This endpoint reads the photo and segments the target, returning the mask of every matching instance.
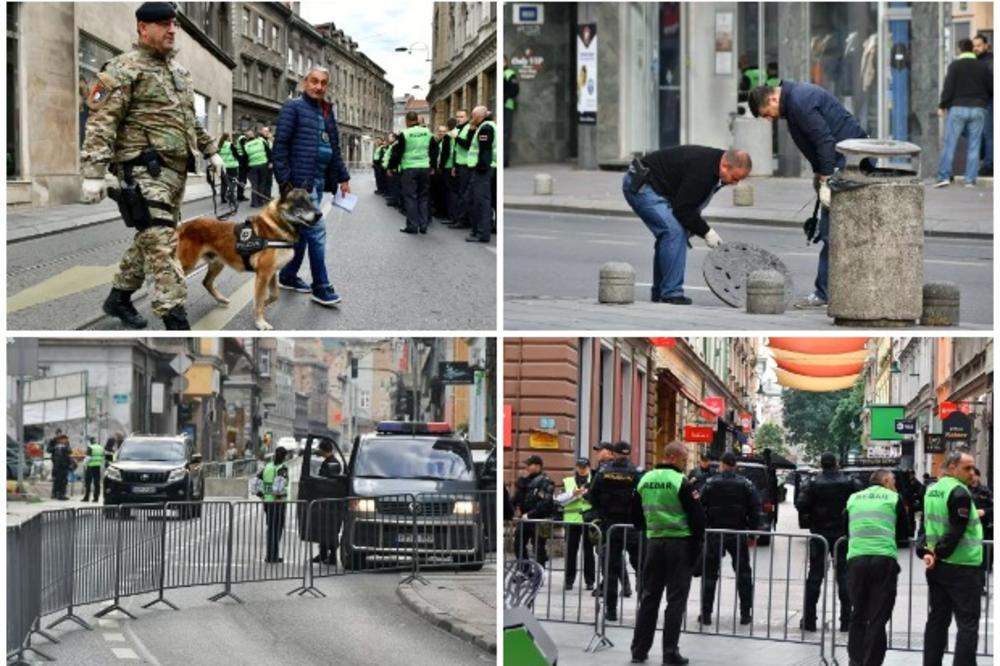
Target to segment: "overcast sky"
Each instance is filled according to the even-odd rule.
[[[386,78],[394,87],[394,97],[409,93],[419,98],[426,97],[432,64],[427,61],[432,35],[433,3],[428,0],[415,0],[409,3],[383,0],[366,0],[342,2],[316,1],[301,2],[301,17],[313,24],[332,22],[359,44],[358,48],[386,71]],[[428,45],[426,51],[422,46],[415,48],[412,54],[393,52],[396,46],[408,46],[418,42]],[[420,85],[420,90],[411,90],[413,85]]]

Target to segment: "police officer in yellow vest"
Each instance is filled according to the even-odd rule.
[[[684,476],[688,452],[682,443],[675,441],[664,448],[662,463],[642,477],[637,490],[639,501],[635,512],[636,526],[645,530],[647,547],[642,574],[642,588],[631,649],[632,663],[645,663],[655,635],[660,601],[665,589],[667,596],[662,642],[663,650],[663,664],[680,665],[689,663],[679,652],[679,637],[694,568],[699,560],[705,524],[702,507],[693,494],[690,482]]]
[[[91,486],[94,489],[93,502],[99,502],[101,494],[101,477],[102,465],[104,461],[104,447],[92,439],[87,447],[87,455],[85,459],[85,474],[84,478],[85,486],[84,502],[88,501],[90,494]]]
[[[265,206],[268,202],[269,188],[266,181],[268,174],[268,164],[270,160],[270,148],[264,136],[257,136],[244,143],[247,158],[249,180],[251,185],[251,207]]]
[[[496,160],[495,148],[496,128],[495,123],[488,119],[489,112],[485,106],[478,106],[473,109],[471,124],[473,128],[473,136],[467,155],[467,164],[470,172],[467,199],[467,206],[471,206],[468,218],[471,224],[470,234],[465,240],[469,242],[489,243],[491,239],[492,213],[492,183],[495,176]]]
[[[585,521],[584,514],[593,507],[583,496],[591,484],[592,476],[589,459],[580,457],[576,462],[575,474],[565,477],[562,482],[563,493],[573,498],[563,505],[563,521],[572,525],[566,525],[566,549],[565,586],[566,590],[572,590],[575,584],[581,541],[585,584],[587,590],[592,590],[595,578],[595,566],[594,549],[587,528],[583,525]]]
[[[504,84],[503,88],[504,96],[504,114],[503,121],[504,125],[503,129],[504,137],[504,155],[503,164],[505,168],[509,166],[510,148],[510,139],[512,132],[512,120],[517,103],[516,99],[519,94],[519,82],[516,70],[510,67],[507,55],[505,53],[503,74]]]
[[[406,225],[399,230],[408,234],[426,234],[430,223],[430,185],[429,176],[431,161],[431,131],[419,124],[418,114],[410,110],[406,115],[407,128],[399,135],[389,166],[389,173],[399,172],[406,217]]]
[[[925,562],[930,607],[924,634],[924,666],[940,666],[948,641],[948,630],[953,613],[957,627],[953,666],[970,666],[976,663],[980,609],[980,595],[983,585],[983,533],[978,510],[973,501],[969,488],[976,462],[970,454],[952,450],[945,456],[942,479],[926,490],[924,500],[923,530],[918,543],[917,553]]]
[[[466,109],[461,109],[456,112],[455,117],[457,122],[454,146],[455,164],[451,174],[456,177],[456,214],[453,220],[455,228],[471,228],[471,208],[468,200],[471,172],[468,166],[468,153],[474,132]]]
[[[848,652],[851,664],[859,666],[880,666],[883,662],[887,646],[886,625],[891,616],[896,596],[898,574],[900,570],[897,560],[897,543],[908,539],[908,522],[905,502],[897,492],[893,474],[888,470],[880,469],[871,474],[869,488],[850,495],[846,508],[848,544],[847,559],[847,583],[851,604],[848,641]]]
[[[289,474],[285,462],[287,450],[280,446],[275,449],[273,460],[267,463],[258,475],[260,482],[258,496],[262,499],[266,523],[266,553],[265,562],[272,563],[279,563],[284,561],[280,554],[280,544],[284,529],[286,508],[284,503],[287,497],[289,486]]]
[[[223,203],[229,202],[228,194],[236,194],[235,182],[238,177],[239,167],[239,162],[234,151],[234,145],[231,139],[231,134],[227,132],[222,135],[219,144],[219,148],[218,152],[223,161],[225,169],[226,178],[220,185],[220,198]]]

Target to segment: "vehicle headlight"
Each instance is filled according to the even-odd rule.
[[[479,514],[479,508],[478,503],[471,501],[465,500],[463,501],[455,501],[453,508],[453,513],[456,514],[464,515]]]
[[[169,483],[180,481],[184,479],[186,475],[186,469],[182,467],[171,470],[168,476],[167,481]]]
[[[117,468],[113,466],[109,466],[106,470],[106,478],[111,480],[118,481],[122,481],[121,471]]]
[[[366,498],[368,499],[355,499],[350,501],[349,506],[350,511],[360,513],[375,513],[376,509],[376,504],[374,499]]]

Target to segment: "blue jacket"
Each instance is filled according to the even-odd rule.
[[[817,85],[789,81],[782,79],[779,114],[787,120],[788,128],[794,142],[810,163],[815,174],[826,176],[832,175],[835,168],[844,164],[844,158],[835,151],[835,144],[845,139],[864,138],[868,136],[855,119],[831,93]]]
[[[334,192],[338,184],[349,180],[350,176],[343,162],[339,146],[339,135],[332,107],[328,102],[317,102],[303,92],[302,97],[285,102],[279,113],[272,152],[275,178],[279,184],[290,183],[297,187],[312,190],[318,164],[318,147],[317,137],[320,129],[317,125],[317,105],[322,104],[323,118],[332,148],[332,158],[327,167],[325,177],[325,191]]]

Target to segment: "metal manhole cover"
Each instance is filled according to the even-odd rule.
[[[715,295],[727,304],[736,308],[744,308],[746,304],[746,282],[749,274],[755,271],[772,269],[780,272],[785,278],[785,305],[790,308],[794,295],[792,279],[789,271],[779,257],[768,251],[752,244],[741,242],[726,242],[712,250],[703,262],[703,275],[707,285]]]

